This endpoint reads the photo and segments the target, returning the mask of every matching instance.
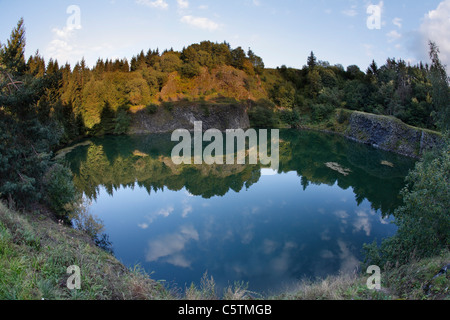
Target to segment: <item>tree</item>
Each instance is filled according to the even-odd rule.
[[[240,47],[237,48],[231,51],[231,65],[236,68],[242,70],[244,66],[244,63],[246,58],[246,54],[244,50]]]
[[[313,51],[311,51],[311,53],[307,60],[307,64],[309,69],[311,70],[314,69],[317,65],[317,60],[316,56],[315,56]]]
[[[264,70],[265,66],[262,58],[254,54],[254,52],[249,48],[247,55],[248,55],[249,60],[253,66],[254,69],[257,74],[261,75]]]
[[[39,51],[40,50],[37,50],[34,56],[30,56],[27,63],[27,72],[32,75],[32,76],[37,78],[42,77],[44,76],[46,69],[45,63],[44,59],[40,56]]]
[[[24,33],[23,20],[21,19],[13,32],[7,46],[2,48],[1,52],[0,89],[0,197],[15,201],[18,206],[25,206],[42,199],[42,178],[49,167],[52,155],[51,150],[59,143],[60,133],[56,123],[49,116],[47,107],[43,108],[38,107],[39,100],[46,97],[46,92],[49,87],[49,81],[45,77],[35,78],[23,74],[25,67],[25,62],[23,58],[24,42]]]
[[[21,18],[18,23],[16,28],[12,32],[10,38],[7,42],[7,45],[2,46],[0,49],[0,61],[9,71],[13,76],[19,76],[23,74],[26,70],[26,64],[24,56],[26,40],[25,39],[25,31],[23,18]]]
[[[319,71],[316,69],[312,69],[308,72],[308,76],[307,76],[309,84],[309,92],[311,97],[316,98],[322,88],[322,80]]]
[[[441,130],[450,130],[450,98],[449,79],[446,73],[445,66],[441,62],[439,58],[439,49],[435,43],[430,41],[429,43],[430,49],[430,53],[429,53],[432,64],[430,70],[430,80],[432,84],[432,95],[433,103],[435,110],[437,118],[437,123]]]

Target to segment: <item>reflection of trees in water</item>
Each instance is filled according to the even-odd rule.
[[[174,191],[178,191],[184,188],[193,195],[209,198],[216,196],[223,196],[231,190],[238,192],[244,188],[248,188],[254,183],[258,181],[260,176],[260,168],[256,166],[236,165],[211,166],[201,165],[191,165],[175,166],[169,158],[163,156],[157,157],[148,156],[143,152],[133,152],[126,156],[120,154],[111,161],[107,156],[103,145],[93,144],[83,151],[72,155],[68,158],[72,165],[76,164],[78,168],[73,168],[75,185],[91,199],[96,199],[100,186],[103,186],[111,196],[119,187],[128,187],[133,188],[136,184],[150,193],[167,188]]]
[[[133,188],[136,184],[150,193],[167,188],[174,191],[185,189],[193,195],[209,198],[216,196],[223,196],[232,190],[238,192],[259,181],[261,176],[260,165],[189,165],[175,166],[171,161],[170,156],[174,143],[170,141],[170,135],[146,135],[137,136],[106,137],[101,139],[94,139],[92,145],[81,147],[68,154],[67,158],[75,175],[74,179],[76,186],[90,198],[95,200],[101,185],[111,194],[120,187],[128,187]],[[365,199],[370,201],[373,209],[380,210],[386,214],[392,213],[393,209],[400,204],[399,192],[404,185],[404,178],[415,161],[394,154],[385,152],[347,140],[341,137],[311,132],[302,132],[291,130],[281,130],[280,135],[280,172],[297,172],[302,188],[306,189],[311,184],[337,185],[343,189],[353,188],[358,205]],[[337,170],[333,170],[325,163],[334,163],[350,171],[349,175],[344,175]],[[386,161],[394,166],[386,166]]]

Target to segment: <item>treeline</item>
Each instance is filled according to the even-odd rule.
[[[282,66],[275,71],[283,78],[275,82],[268,91],[270,100],[279,106],[294,111],[295,115],[289,118],[295,121],[302,120],[306,122],[319,122],[326,121],[336,108],[342,108],[367,112],[382,115],[394,116],[411,125],[431,129],[444,129],[449,127],[450,119],[450,94],[447,75],[438,55],[439,51],[434,43],[430,43],[430,57],[432,61],[431,65],[421,63],[413,66],[403,60],[387,59],[386,63],[379,67],[373,60],[365,73],[356,65],[348,66],[345,70],[342,65],[331,66],[328,62],[318,61],[313,51],[307,60],[307,64],[300,70]]]
[[[210,70],[222,66],[231,66],[252,76],[264,72],[264,64],[261,58],[257,56],[249,49],[247,53],[241,48],[232,49],[228,43],[214,43],[206,41],[199,44],[192,45],[178,52],[171,49],[160,53],[158,49],[140,53],[132,58],[130,64],[127,59],[106,60],[98,59],[97,63],[91,69],[87,66],[84,58],[72,68],[68,63],[60,67],[58,61],[49,60],[47,65],[38,52],[29,58],[24,70],[25,73],[37,78],[48,76],[54,77],[55,85],[52,95],[56,102],[60,103],[70,109],[75,115],[75,119],[82,117],[84,124],[90,129],[92,134],[107,133],[120,133],[125,130],[123,126],[126,122],[119,124],[123,129],[107,128],[101,126],[102,115],[109,114],[110,110],[103,112],[104,108],[109,108],[115,112],[122,110],[116,117],[124,116],[123,111],[127,111],[131,106],[145,106],[163,101],[164,97],[159,94],[167,82],[170,74],[176,72],[187,81],[198,76],[203,68]],[[114,115],[112,119],[106,119],[107,122],[115,121]]]
[[[380,67],[373,60],[365,72],[355,65],[345,68],[341,65],[331,65],[325,61],[319,61],[312,51],[303,69],[296,69],[282,66],[274,70],[265,68],[263,60],[250,49],[246,52],[240,47],[233,49],[227,42],[219,43],[205,41],[176,51],[172,49],[163,51],[155,50],[142,51],[130,59],[99,59],[91,69],[83,59],[72,67],[68,64],[60,66],[58,62],[50,59],[47,64],[38,52],[28,59],[20,71],[34,78],[46,78],[53,83],[47,94],[49,104],[58,106],[54,108],[65,128],[65,140],[70,140],[78,134],[118,134],[126,132],[130,121],[128,115],[130,108],[137,106],[153,106],[161,102],[181,99],[202,100],[220,96],[215,92],[210,92],[197,80],[225,66],[245,74],[243,85],[248,92],[248,96],[258,96],[258,99],[247,101],[251,106],[249,113],[253,126],[264,127],[281,125],[297,126],[304,122],[320,123],[328,120],[337,107],[396,117],[408,124],[434,130],[448,128],[450,121],[450,96],[447,76],[438,56],[439,50],[434,43],[430,43],[431,64],[410,65],[403,60],[389,59]],[[228,94],[233,90],[231,83],[240,80],[235,77],[224,77],[222,72],[218,72],[209,82],[216,81],[219,87],[229,87]],[[171,77],[179,79],[169,85],[180,87],[175,90],[183,93],[176,97],[169,96],[164,89]],[[199,87],[195,95],[191,89],[195,86]],[[264,92],[261,99],[261,94],[251,95],[256,91]]]

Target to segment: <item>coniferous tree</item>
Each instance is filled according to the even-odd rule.
[[[311,51],[311,53],[307,60],[307,64],[309,69],[311,70],[314,69],[317,65],[317,60],[316,56],[315,56],[313,51]]]
[[[439,49],[435,43],[430,41],[429,43],[430,49],[430,58],[432,62],[430,70],[430,78],[432,85],[433,98],[433,103],[437,117],[437,123],[439,127],[443,130],[450,130],[450,98],[449,79],[446,73],[445,66],[441,62],[439,58]]]
[[[45,61],[43,57],[40,56],[39,51],[40,50],[37,50],[34,56],[30,56],[27,63],[27,72],[34,77],[37,78],[43,77],[45,73],[46,69]]]
[[[16,28],[12,32],[10,37],[11,38],[7,40],[7,44],[2,46],[0,49],[0,61],[9,71],[13,76],[19,76],[23,75],[26,70],[26,64],[24,55],[25,53],[25,46],[26,42],[25,37],[25,30],[23,18],[21,18],[18,23]]]

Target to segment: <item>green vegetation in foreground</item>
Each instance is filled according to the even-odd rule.
[[[125,299],[165,299],[170,297],[168,292],[158,283],[152,280],[138,268],[129,271],[110,254],[96,246],[93,240],[85,232],[73,229],[55,221],[37,209],[34,213],[24,213],[20,214],[7,208],[4,204],[0,203],[0,300],[60,300],[77,299],[82,300]],[[72,265],[78,265],[81,269],[81,278],[82,286],[81,290],[69,291],[66,286],[69,275],[66,269]]]

